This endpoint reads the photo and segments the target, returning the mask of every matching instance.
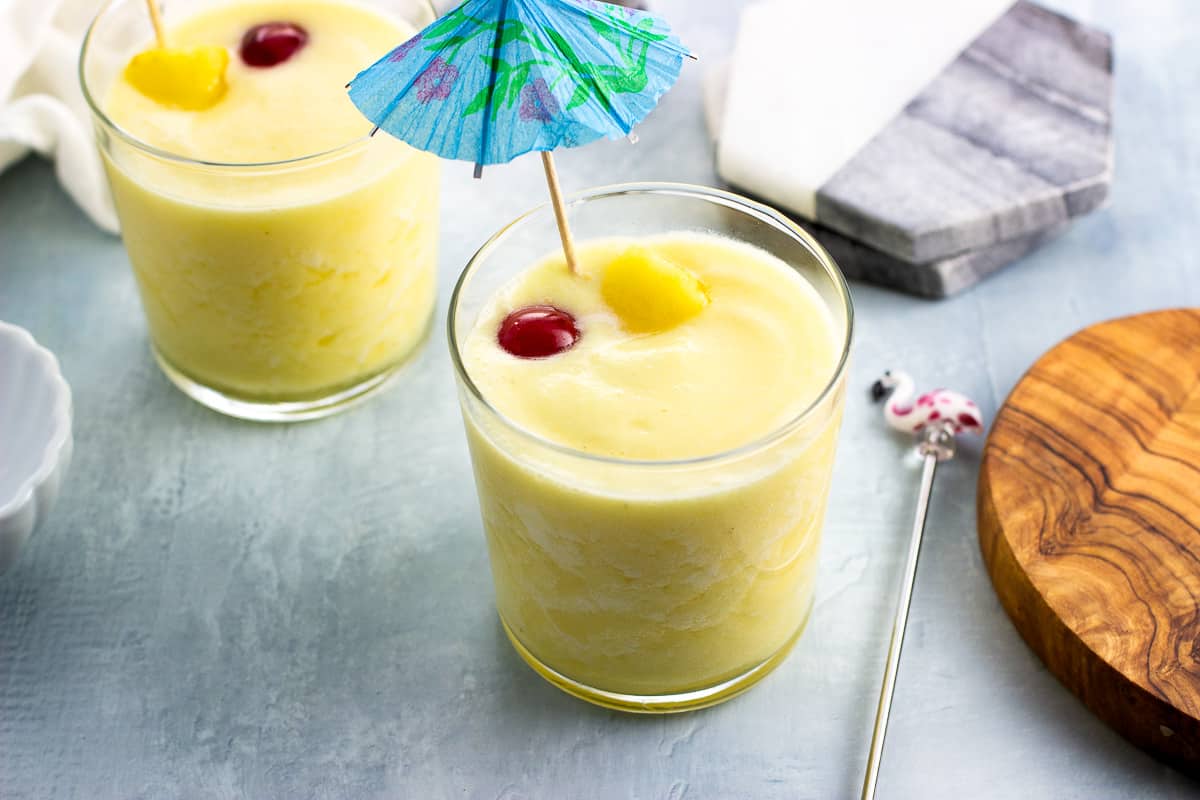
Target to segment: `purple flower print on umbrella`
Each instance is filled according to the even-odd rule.
[[[521,89],[520,96],[519,118],[524,121],[539,121],[545,123],[550,122],[559,111],[559,104],[544,79],[539,77]]]
[[[418,101],[425,105],[434,99],[443,100],[449,97],[451,90],[459,75],[459,69],[439,56],[427,67],[415,81]]]
[[[422,35],[418,34],[395,48],[387,57],[388,62],[397,62],[401,61],[414,49],[422,42]]]

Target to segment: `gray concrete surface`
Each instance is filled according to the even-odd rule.
[[[120,243],[97,232],[56,187],[47,165],[30,160],[0,178],[0,318],[25,326],[59,355],[76,397],[76,455],[59,506],[0,585],[0,798],[622,798],[681,800],[857,797],[916,478],[903,444],[884,429],[865,392],[876,373],[891,366],[973,393],[990,414],[1033,359],[1063,336],[1093,321],[1148,309],[1200,303],[1200,20],[1191,1],[1058,0],[1055,6],[1115,33],[1117,169],[1111,203],[1017,264],[954,299],[933,303],[856,284],[858,329],[850,398],[826,533],[819,600],[810,628],[789,661],[753,691],[717,709],[669,718],[630,717],[589,707],[542,683],[510,650],[495,619],[486,556],[441,328],[396,389],[348,415],[292,427],[262,427],[227,420],[188,401],[162,378],[149,355],[133,281]],[[974,532],[976,449],[939,474],[882,779],[881,797],[943,800],[1200,797],[1200,786],[1135,749],[1095,719],[1045,671],[1011,628],[983,572]],[[559,156],[567,187],[636,179],[713,180],[710,146],[703,128],[699,69],[692,68],[640,131],[640,144],[604,143]],[[445,169],[442,304],[460,266],[490,231],[545,195],[537,159],[526,159],[473,182],[468,164]],[[658,0],[698,53],[718,55],[727,48],[737,4]]]

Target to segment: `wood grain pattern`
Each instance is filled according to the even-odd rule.
[[[1018,2],[986,31],[817,192],[816,222],[912,265],[913,274],[924,272],[927,264],[1043,231],[1096,208],[1106,199],[1112,175],[1112,41],[1108,34],[1028,2]]]
[[[1070,337],[1041,358],[1014,389],[998,416],[988,440],[981,468],[977,509],[980,544],[996,592],[1016,627],[1053,673],[1101,718],[1135,743],[1193,774],[1200,774],[1200,309],[1156,312],[1099,324]]]

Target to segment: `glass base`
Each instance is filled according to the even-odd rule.
[[[201,384],[174,367],[156,348],[152,348],[155,358],[168,379],[187,396],[199,403],[221,414],[254,422],[284,423],[318,419],[350,409],[389,387],[404,369],[417,355],[425,344],[431,326],[427,326],[425,334],[402,361],[354,385],[341,389],[333,394],[308,400],[292,401],[264,401],[242,397]]]
[[[502,617],[500,621],[510,641],[521,658],[542,677],[561,690],[578,698],[602,707],[626,712],[650,714],[678,713],[696,710],[719,704],[748,690],[784,661],[804,631],[811,613],[811,607],[794,634],[771,656],[739,675],[708,687],[682,693],[659,695],[637,695],[612,692],[582,684],[556,671],[539,660],[523,645]]]

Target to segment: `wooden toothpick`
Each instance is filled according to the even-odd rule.
[[[166,39],[162,21],[156,0],[146,0],[146,4],[154,31],[158,47],[162,48],[166,46]]]
[[[562,196],[555,166],[552,155],[549,151],[542,151],[541,156],[547,182],[562,246],[568,267],[573,274],[580,274],[576,257],[572,236],[569,228]]]

